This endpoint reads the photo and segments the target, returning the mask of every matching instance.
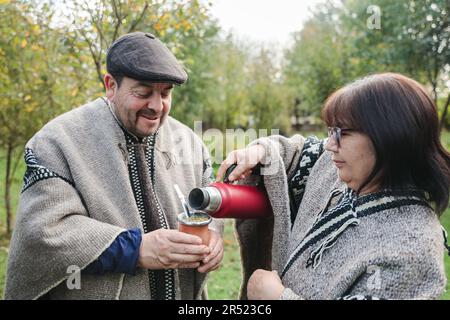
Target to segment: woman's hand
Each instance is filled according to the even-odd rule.
[[[249,300],[275,300],[279,299],[282,293],[285,288],[282,283],[277,271],[269,271],[258,269],[252,274],[248,282],[247,289],[247,296]]]
[[[211,237],[209,245],[210,253],[203,259],[201,264],[199,268],[196,268],[198,272],[204,273],[216,270],[220,265],[222,261],[223,257],[223,241],[222,237],[219,232],[210,229]]]
[[[243,149],[232,151],[222,163],[218,170],[217,177],[216,181],[221,181],[227,169],[232,165],[236,163],[237,165],[235,169],[231,173],[227,179],[231,182],[237,180],[244,179],[252,173],[251,169],[253,168],[264,159],[265,155],[265,148],[261,145],[255,145],[250,147]]]

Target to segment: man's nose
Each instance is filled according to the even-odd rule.
[[[333,137],[329,137],[325,145],[325,150],[333,152],[338,152],[338,147],[336,139]]]
[[[160,94],[153,94],[150,99],[149,103],[148,104],[148,108],[153,110],[157,113],[163,112],[162,111],[164,107],[162,98]]]

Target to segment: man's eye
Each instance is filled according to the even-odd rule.
[[[140,98],[148,98],[151,94],[151,93],[135,92],[134,91],[134,95]]]

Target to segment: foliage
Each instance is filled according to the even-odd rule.
[[[450,87],[444,83],[448,80],[450,64],[450,2],[446,0],[417,0],[411,1],[365,0],[363,1],[351,1],[347,4],[345,14],[342,19],[347,27],[352,33],[352,43],[355,50],[354,55],[364,57],[364,62],[373,60],[373,71],[377,71],[377,66],[382,65],[388,70],[404,73],[428,85],[435,102],[440,108],[444,116],[449,105],[450,93]],[[370,5],[377,5],[381,10],[381,29],[375,30],[361,27],[367,18],[366,8]],[[439,96],[447,98],[447,102],[439,103]]]
[[[49,7],[39,11],[24,2],[23,4],[0,6],[0,75],[0,131],[0,143],[4,146],[8,144],[19,146],[44,124],[50,119],[68,109],[71,103],[77,103],[76,94],[83,86],[83,82],[78,81],[75,65],[76,61],[72,56],[66,54],[68,48],[59,40],[64,33],[62,30],[49,27],[49,21],[54,13]]]
[[[403,0],[399,1],[379,0],[348,0],[321,4],[316,7],[310,20],[306,22],[302,30],[294,35],[294,46],[286,52],[285,82],[293,94],[291,109],[298,114],[319,114],[321,105],[329,94],[337,88],[354,79],[371,73],[388,71],[404,73],[429,86],[432,94],[444,115],[450,99],[450,89],[448,84],[450,64],[450,3],[446,0]],[[373,14],[367,9],[374,5],[380,7],[380,29],[373,28],[368,25]]]
[[[18,159],[13,159],[16,149],[23,146],[25,142],[41,127],[52,118],[68,109],[72,103],[79,103],[76,93],[85,86],[77,76],[77,72],[73,72],[77,60],[71,55],[66,54],[67,50],[65,43],[60,40],[65,31],[49,26],[55,10],[45,5],[38,8],[27,2],[18,1],[8,5],[0,6],[0,144],[0,148],[6,151],[6,173],[4,183],[4,195],[7,214],[7,233],[12,231],[10,193],[11,181]]]
[[[68,32],[67,40],[74,46],[84,47],[88,51],[93,63],[99,83],[103,84],[103,77],[106,71],[105,59],[107,48],[120,36],[127,33],[137,31],[150,32],[154,34],[169,46],[175,54],[182,60],[187,57],[184,43],[197,39],[203,39],[207,30],[205,24],[208,20],[208,6],[201,4],[198,0],[192,1],[184,0],[180,1],[166,0],[159,1],[135,0],[64,0],[65,9],[60,19],[72,21],[71,25],[67,26]]]
[[[306,22],[302,30],[294,34],[294,46],[285,52],[286,62],[284,69],[284,81],[289,90],[292,114],[296,116],[320,115],[320,106],[329,94],[348,80],[348,61],[346,55],[346,45],[335,26],[336,21],[332,14],[331,4],[327,4],[320,8],[314,13],[312,18]]]

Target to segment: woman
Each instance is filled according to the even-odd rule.
[[[450,179],[450,155],[445,151],[440,142],[436,107],[422,86],[415,81],[399,74],[387,73],[369,76],[358,80],[333,93],[326,102],[322,115],[329,129],[329,139],[306,138],[296,135],[289,139],[279,136],[259,139],[245,149],[232,152],[220,167],[218,175],[219,180],[231,163],[239,164],[229,176],[230,181],[242,179],[249,175],[256,163],[264,164],[264,183],[274,211],[273,219],[237,221],[244,271],[243,298],[258,299],[426,299],[439,298],[444,290],[446,281],[443,258],[444,238],[438,218],[448,206]]]

